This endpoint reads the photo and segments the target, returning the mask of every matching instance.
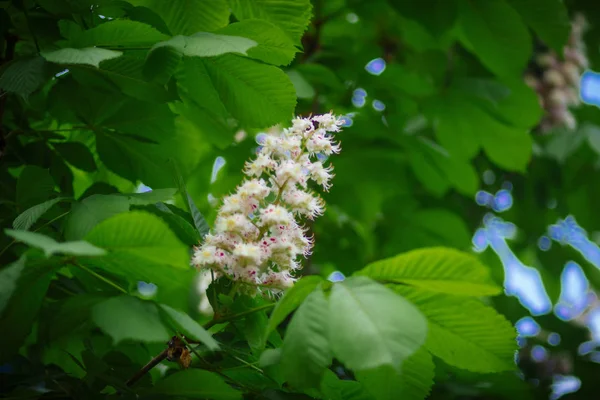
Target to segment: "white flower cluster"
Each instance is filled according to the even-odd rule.
[[[546,113],[540,124],[540,131],[547,132],[556,126],[564,126],[573,130],[576,126],[576,120],[569,108],[580,105],[579,92],[579,85],[581,73],[588,67],[588,61],[583,37],[586,27],[586,21],[582,15],[577,15],[572,23],[572,30],[567,44],[564,48],[564,60],[551,50],[543,52],[537,56],[529,71],[525,76],[525,82],[537,92],[540,103]]]
[[[339,131],[343,121],[330,113],[309,118],[297,118],[293,120],[293,126],[278,134],[265,135],[256,158],[245,164],[244,172],[248,179],[244,180],[235,193],[226,197],[218,212],[213,232],[207,235],[203,244],[195,249],[192,264],[202,271],[212,270],[215,277],[225,276],[234,281],[244,283],[245,293],[256,293],[262,287],[278,290],[291,286],[295,280],[292,273],[300,267],[299,257],[310,254],[313,242],[295,218],[302,217],[313,219],[324,212],[324,201],[306,186],[312,180],[328,191],[333,174],[331,166],[326,166],[318,159],[340,151],[339,143],[334,142],[332,133]]]

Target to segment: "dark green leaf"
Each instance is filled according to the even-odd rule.
[[[13,228],[17,230],[27,230],[44,214],[49,210],[56,204],[67,199],[63,197],[59,197],[34,206],[26,210],[18,216],[13,222]]]
[[[530,57],[532,49],[531,37],[519,14],[509,5],[502,0],[475,1],[471,0],[463,0],[460,15],[461,25],[464,36],[463,41],[468,47],[472,47],[475,54],[488,69],[499,76],[520,76]]]
[[[563,47],[567,42],[571,29],[571,24],[569,20],[568,11],[562,0],[508,0],[508,3],[522,16],[525,21],[548,46],[555,50],[558,54],[562,53]]]
[[[53,192],[55,184],[48,170],[35,166],[28,165],[21,172],[17,181],[16,194],[16,201],[20,208],[25,209],[29,208],[34,205],[44,202],[50,197]]]
[[[65,142],[63,143],[53,143],[52,145],[57,152],[68,162],[75,167],[88,172],[92,172],[97,169],[93,156],[88,147],[79,142]]]
[[[189,369],[174,374],[158,382],[153,389],[153,393],[171,396],[181,396],[186,398],[195,399],[232,400],[242,400],[242,393],[229,386],[225,382],[219,375],[208,371],[197,369]]]
[[[39,56],[27,57],[21,58],[10,63],[0,76],[0,89],[20,95],[25,99],[43,84],[46,78],[45,71],[46,64],[44,58]]]

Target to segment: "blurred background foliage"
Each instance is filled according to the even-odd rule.
[[[249,1],[67,0],[0,1],[0,89],[0,222],[7,228],[21,212],[50,198],[58,199],[35,225],[39,232],[75,240],[84,237],[95,224],[125,209],[147,209],[151,201],[97,196],[142,191],[140,184],[156,190],[177,187],[172,166],[176,163],[192,199],[211,225],[218,200],[240,183],[243,163],[256,149],[255,135],[296,115],[332,112],[345,116],[347,125],[340,137],[344,151],[334,161],[336,176],[333,188],[325,196],[329,211],[310,227],[317,244],[304,274],[351,274],[373,261],[416,248],[441,245],[467,251],[476,246],[500,283],[513,265],[533,266],[542,278],[514,278],[532,286],[494,299],[494,306],[512,322],[536,328],[522,333],[520,365],[528,383],[502,375],[480,376],[438,364],[432,399],[499,398],[546,398],[562,382],[555,375],[576,376],[580,383],[567,382],[580,390],[563,397],[589,399],[597,396],[600,357],[593,351],[600,329],[593,327],[594,292],[600,283],[596,254],[600,217],[594,206],[600,203],[600,109],[579,103],[579,77],[585,69],[600,70],[600,5],[587,0],[322,0],[258,1],[259,13]],[[552,314],[552,308],[568,290],[561,277],[569,260],[577,263],[576,287],[587,300],[569,317]],[[549,226],[571,215],[589,235],[586,250],[553,244]],[[208,42],[154,46],[176,36],[191,38],[198,31],[246,37],[260,44],[242,57],[243,42],[230,43],[226,49]],[[199,240],[180,212],[188,200],[178,195],[166,210],[154,210],[187,246]],[[1,264],[12,263],[25,248],[8,236],[0,237]],[[527,291],[539,293],[541,309],[527,302]],[[505,233],[490,212],[513,223]],[[135,360],[145,358],[124,346],[120,350]],[[45,353],[46,362],[65,356],[58,351]],[[13,332],[16,344],[29,332]],[[240,20],[245,26],[227,25]],[[561,340],[547,339],[552,332]]]

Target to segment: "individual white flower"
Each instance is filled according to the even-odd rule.
[[[265,181],[261,179],[252,179],[244,182],[238,189],[237,194],[240,198],[244,199],[253,198],[258,199],[262,199],[268,196],[271,192],[271,188],[267,185]]]
[[[319,197],[302,190],[294,189],[285,191],[282,197],[284,202],[288,204],[292,211],[302,215],[306,216],[310,219],[312,219],[323,214],[324,210],[324,201]]]
[[[247,175],[252,177],[254,176],[258,177],[266,171],[269,171],[276,167],[277,163],[273,160],[269,154],[259,153],[256,159],[250,162],[246,162],[244,172]]]
[[[318,184],[322,186],[325,191],[329,190],[331,186],[330,181],[334,176],[332,172],[333,168],[330,166],[325,168],[321,162],[316,162],[311,165],[310,170],[310,177]]]
[[[301,164],[293,160],[284,160],[276,167],[274,180],[277,185],[280,189],[285,185],[289,185],[291,186],[297,183],[305,187],[306,185],[306,173],[303,168]]]
[[[215,228],[217,232],[234,232],[243,235],[250,233],[256,233],[259,231],[251,222],[246,215],[239,213],[237,214],[218,216],[215,222]]]
[[[294,223],[294,219],[292,214],[284,207],[277,205],[270,205],[266,208],[260,211],[260,220],[259,225],[262,226],[277,225],[281,225],[286,226]]]
[[[249,262],[253,265],[259,265],[262,263],[262,259],[263,253],[259,245],[252,243],[241,243],[236,245],[232,252],[234,256],[238,257],[238,259],[242,259]]]
[[[335,117],[332,113],[327,113],[329,114],[325,114],[313,117],[313,120],[319,123],[319,128],[322,128],[329,132],[337,132],[340,130],[340,126],[343,124],[343,120]]]
[[[325,129],[317,129],[307,140],[306,147],[310,154],[322,153],[328,156],[334,153],[339,153],[340,149],[340,146],[332,141],[334,139],[329,135],[328,135]]]

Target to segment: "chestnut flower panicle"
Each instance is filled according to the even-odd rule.
[[[330,113],[309,118],[295,118],[290,127],[277,134],[266,135],[260,142],[261,146],[256,158],[246,163],[243,171],[247,178],[237,188],[236,192],[224,198],[216,218],[214,231],[206,236],[203,244],[195,248],[192,263],[199,270],[216,278],[223,276],[243,284],[240,289],[254,296],[265,287],[271,294],[292,286],[295,280],[293,272],[301,267],[300,257],[311,254],[313,242],[296,218],[304,217],[311,220],[323,214],[325,207],[324,200],[307,187],[312,180],[326,191],[330,189],[333,175],[331,166],[325,166],[319,158],[340,152],[340,144],[334,141],[333,133],[339,132],[344,121]]]

